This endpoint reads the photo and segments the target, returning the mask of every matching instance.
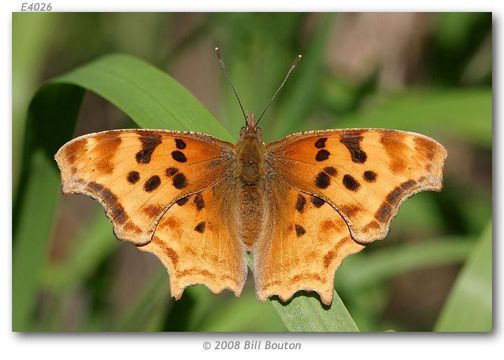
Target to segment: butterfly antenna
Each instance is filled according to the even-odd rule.
[[[291,67],[287,73],[283,81],[272,97],[268,103],[266,107],[259,117],[256,123],[256,127],[270,106],[273,102],[277,95],[285,84],[291,73],[295,68],[303,56],[299,54],[294,61]]]
[[[221,55],[220,49],[217,47],[215,47],[215,50],[217,58],[224,72],[227,81],[229,85],[230,85],[237,100],[241,109],[242,113],[246,123],[247,123],[247,117],[242,105],[242,104],[236,90],[235,89],[228,74],[227,69]]]

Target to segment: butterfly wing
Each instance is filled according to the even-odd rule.
[[[225,215],[230,207],[227,196],[223,193],[233,186],[229,179],[235,152],[234,145],[203,134],[188,133],[154,130],[114,130],[82,136],[67,143],[57,153],[55,158],[60,168],[64,193],[82,193],[97,199],[104,207],[113,224],[115,233],[118,238],[132,242],[142,250],[151,252],[158,256],[169,271],[172,295],[179,298],[186,285],[203,283],[216,293],[227,287],[239,295],[246,277],[246,269],[243,250],[236,235],[232,233],[232,218]]]
[[[91,134],[79,137],[65,144],[56,154],[55,158],[61,171],[62,186],[63,193],[83,193],[96,199],[104,206],[107,215],[113,223],[115,233],[118,238],[130,241],[137,245],[145,244],[150,241],[155,227],[161,216],[171,204],[181,198],[206,188],[217,182],[232,162],[234,146],[205,135],[154,130],[115,130]]]
[[[315,195],[330,203],[346,221],[353,239],[362,244],[367,244],[375,240],[384,238],[387,234],[391,220],[395,216],[402,201],[413,194],[423,190],[440,191],[442,186],[442,170],[447,153],[443,146],[430,138],[419,134],[403,131],[379,129],[342,129],[301,133],[292,135],[268,145],[269,165],[284,178],[293,187],[303,192]]]
[[[219,293],[225,288],[230,288],[238,297],[241,292],[246,279],[247,269],[245,261],[245,250],[238,236],[234,215],[232,197],[234,186],[226,181],[222,181],[216,185],[201,192],[181,199],[168,209],[161,219],[154,233],[153,240],[139,249],[153,253],[158,257],[169,271],[170,277],[171,295],[179,300],[186,285],[204,284],[214,293]]]
[[[288,300],[297,291],[305,289],[318,292],[324,304],[332,303],[334,272],[346,256],[359,251],[369,242],[385,237],[391,220],[396,213],[401,202],[410,195],[423,190],[440,190],[442,182],[442,169],[446,154],[445,149],[435,141],[424,136],[407,132],[375,129],[363,130],[352,129],[303,133],[293,135],[267,146],[269,215],[265,233],[254,248],[256,288],[259,299],[264,300],[271,295],[277,295],[283,300]]]
[[[318,292],[323,303],[329,305],[332,301],[334,289],[334,274],[341,262],[347,255],[360,251],[364,247],[353,240],[343,218],[331,206],[321,199],[302,192],[292,187],[279,178],[269,182],[270,215],[268,219],[264,236],[256,245],[254,249],[254,273],[256,285],[256,292],[259,300],[264,301],[270,296],[277,295],[284,301],[290,299],[294,293],[300,290],[306,290]]]

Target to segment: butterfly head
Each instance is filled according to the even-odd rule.
[[[246,121],[245,126],[242,127],[240,133],[240,138],[242,139],[246,137],[248,137],[255,136],[253,137],[261,136],[261,132],[259,127],[257,127],[257,123],[255,114],[249,114],[245,117]]]
[[[255,114],[246,114],[239,97],[231,81],[229,76],[224,62],[221,55],[220,50],[217,46],[215,50],[217,58],[224,72],[226,79],[230,86],[239,104],[242,113],[245,119],[245,126],[241,128],[240,137],[243,141],[244,138],[261,138],[262,136],[258,124],[282,88],[292,72],[300,60],[302,56],[298,55],[294,61],[291,67],[287,73],[283,81],[270,100],[261,114],[257,120]]]

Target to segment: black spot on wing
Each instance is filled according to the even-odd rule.
[[[360,144],[363,138],[362,133],[358,131],[352,131],[344,133],[340,136],[340,142],[344,144],[350,153],[353,162],[360,163],[364,163],[367,158],[367,154],[361,149]]]
[[[188,202],[189,198],[189,196],[182,198],[176,201],[176,203],[178,206],[182,206]]]
[[[297,237],[300,237],[306,233],[306,231],[301,225],[295,224],[295,229]]]
[[[376,180],[377,174],[375,172],[368,170],[369,171],[365,171],[363,175],[364,179],[368,182],[374,182]]]
[[[314,143],[316,144],[314,144],[316,148],[324,148],[325,146],[325,144],[327,140],[327,138],[320,138]]]
[[[139,173],[136,171],[130,171],[127,176],[127,181],[132,184],[134,184],[139,181],[140,177]]]
[[[324,161],[328,159],[330,155],[330,152],[325,149],[322,149],[318,151],[315,157],[316,161]]]
[[[161,135],[157,133],[153,132],[143,132],[140,136],[140,140],[142,145],[142,149],[136,153],[136,162],[141,163],[147,164],[150,162],[152,154],[155,149],[161,142]]]
[[[183,152],[176,150],[171,153],[172,157],[175,161],[183,163],[187,161],[187,159]]]
[[[330,184],[330,177],[324,172],[320,172],[317,176],[315,180],[315,185],[319,188],[323,189],[327,188]]]
[[[150,192],[158,188],[161,182],[160,177],[157,175],[155,175],[151,177],[145,182],[144,187],[145,191]]]
[[[304,211],[304,207],[306,203],[306,200],[304,196],[300,194],[298,194],[298,196],[295,207],[297,211],[301,213]]]
[[[204,232],[206,227],[206,223],[203,221],[199,223],[198,223],[194,229],[196,231],[200,233],[203,233]]]
[[[182,139],[175,139],[176,147],[181,150],[185,149],[187,145],[186,144]]]
[[[180,173],[175,174],[175,175],[172,180],[173,186],[178,189],[181,189],[186,187],[187,185],[187,179],[184,174],[179,172]]]
[[[356,191],[359,189],[360,185],[358,181],[350,175],[346,174],[343,178],[343,184],[347,189],[352,191]]]
[[[311,196],[310,199],[311,203],[317,208],[319,208],[324,205],[325,201],[319,197]]]
[[[197,193],[199,194],[196,194],[193,201],[198,211],[202,210],[205,206],[205,204],[202,196],[201,193]]]

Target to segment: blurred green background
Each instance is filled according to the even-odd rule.
[[[99,66],[80,67],[106,54],[119,53],[132,55],[164,71],[186,87],[229,131],[214,130],[201,118],[176,121],[178,114],[159,123],[183,130],[207,130],[214,135],[236,139],[244,120],[215,58],[213,48],[220,45],[232,79],[248,112],[260,113],[299,52],[304,58],[261,124],[266,143],[301,130],[349,127],[384,127],[421,132],[441,142],[448,150],[443,193],[419,193],[403,204],[387,238],[346,259],[336,274],[336,289],[360,331],[491,331],[492,325],[492,15],[488,13],[116,13],[58,13],[42,14],[14,13],[13,18],[13,168],[13,331],[281,331],[302,329],[290,322],[277,302],[258,303],[250,278],[240,299],[227,292],[216,296],[200,285],[188,288],[179,302],[169,298],[167,274],[159,261],[151,254],[140,252],[133,245],[117,241],[99,203],[84,196],[60,196],[59,175],[52,157],[57,148],[74,136],[97,131],[156,123],[136,121],[135,108],[141,117],[154,111],[143,98],[122,99],[104,96],[121,88],[82,92],[100,81],[103,88],[114,82],[103,81],[107,73],[90,76]],[[155,76],[144,91],[147,99],[160,95]],[[73,72],[48,86],[42,84],[67,72]],[[310,312],[305,309],[303,323],[310,324]],[[135,76],[144,76],[141,63]]]

